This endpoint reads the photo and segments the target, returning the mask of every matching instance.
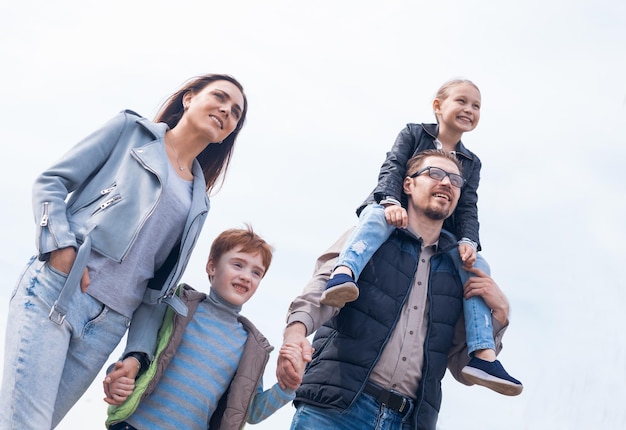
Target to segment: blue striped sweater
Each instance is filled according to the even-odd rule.
[[[124,420],[138,429],[176,429],[205,430],[209,428],[241,428],[245,422],[258,423],[294,398],[293,391],[284,391],[276,384],[265,392],[260,378],[255,390],[250,393],[251,399],[237,399],[239,403],[248,401],[249,407],[244,421],[240,410],[235,413],[218,406],[224,398],[237,374],[244,372],[238,367],[247,365],[251,359],[255,362],[263,358],[262,369],[267,361],[267,357],[244,357],[244,350],[250,331],[266,343],[266,339],[246,320],[239,315],[241,308],[230,304],[222,299],[212,290],[208,297],[187,288],[186,294],[199,295],[205,299],[198,302],[197,308],[189,307],[193,313],[182,333],[182,337],[174,353],[166,347],[164,355],[172,355],[168,358],[159,356],[153,364],[158,366],[158,362],[168,361],[165,370],[154,379],[152,374],[147,376],[154,385],[147,395],[143,395],[132,415],[112,421],[117,422]],[[110,412],[110,416],[118,416],[114,407]],[[267,355],[272,348],[267,344]]]

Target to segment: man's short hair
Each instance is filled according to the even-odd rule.
[[[266,274],[271,263],[273,254],[273,248],[267,242],[254,232],[250,225],[246,225],[246,229],[229,229],[222,232],[214,241],[211,247],[209,255],[209,259],[216,263],[226,253],[236,248],[240,248],[239,251],[245,253],[254,254],[252,255],[260,254],[262,262]]]
[[[435,149],[430,149],[421,152],[414,156],[407,162],[406,171],[407,172],[406,176],[410,176],[418,171],[424,159],[430,157],[437,157],[447,159],[451,161],[456,165],[459,170],[459,172],[462,176],[462,167],[460,162],[453,153],[448,152],[443,150]]]

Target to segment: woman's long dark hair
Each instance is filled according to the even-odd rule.
[[[196,157],[202,168],[206,184],[206,189],[209,193],[226,173],[231,159],[236,139],[246,119],[248,104],[242,85],[233,77],[225,74],[207,74],[192,79],[186,83],[163,104],[155,118],[155,122],[165,122],[172,130],[183,116],[184,110],[182,99],[187,92],[196,94],[202,90],[209,84],[216,81],[227,81],[232,83],[241,91],[244,101],[241,116],[234,131],[220,144],[210,144]]]

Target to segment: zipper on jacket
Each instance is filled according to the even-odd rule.
[[[39,225],[42,227],[46,227],[48,224],[48,218],[49,220],[48,212],[48,208],[49,202],[44,202],[43,205],[43,210],[41,219]]]
[[[130,243],[124,252],[119,261],[124,261],[129,251],[134,244],[137,238],[139,233],[145,224],[147,219],[152,216],[161,199],[163,191],[163,186],[164,182],[162,178],[157,171],[156,171],[148,165],[139,157],[135,153],[134,148],[130,153],[133,158],[145,169],[155,175],[158,180],[159,184],[159,193],[156,201],[148,213],[141,221],[139,225],[135,230],[135,232],[132,237]]]
[[[95,195],[91,198],[77,207],[71,207],[71,214],[73,215],[91,206],[99,200],[103,198],[114,190],[115,190],[117,186],[116,182],[114,182],[109,186],[101,190]]]
[[[109,187],[100,191],[100,194],[103,195],[109,194],[112,191],[117,187],[116,183],[114,183]]]
[[[116,195],[99,205],[99,206],[92,214],[92,216],[97,214],[105,209],[109,206],[121,200],[121,196],[120,195]]]

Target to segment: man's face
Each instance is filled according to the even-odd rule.
[[[431,179],[428,169],[415,178],[406,178],[404,184],[404,190],[408,197],[409,206],[413,206],[413,209],[423,213],[429,218],[433,220],[442,220],[450,216],[456,207],[460,195],[461,189],[452,185],[448,176],[444,177],[443,180]],[[459,170],[454,162],[445,158],[436,156],[432,156],[424,159],[418,168],[413,172],[407,172],[412,174],[426,167],[437,167],[449,173],[460,174]]]

